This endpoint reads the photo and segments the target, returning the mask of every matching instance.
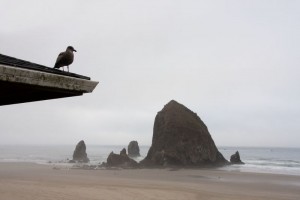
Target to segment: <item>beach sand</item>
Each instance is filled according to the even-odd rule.
[[[245,200],[252,199],[270,199],[274,200],[279,199],[300,199],[300,176],[250,173],[234,171],[226,171],[214,169],[181,169],[177,170],[169,169],[130,169],[108,170],[95,170],[69,169],[65,167],[56,168],[52,165],[42,165],[26,163],[0,163],[0,200],[14,199],[31,200],[35,199],[44,200],[50,199],[69,200],[89,200],[106,199],[112,200],[116,199],[129,200],[135,199],[139,200],[156,199],[171,200],[180,199],[195,199],[199,200],[204,199],[226,199],[230,200],[241,199]]]

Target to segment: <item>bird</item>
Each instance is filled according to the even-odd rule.
[[[73,53],[74,51],[77,52],[72,46],[68,46],[65,52],[61,52],[58,56],[56,62],[54,66],[54,68],[58,68],[63,67],[63,72],[64,70],[64,66],[67,66],[68,70],[69,73],[69,65],[73,63],[74,57],[74,53]]]

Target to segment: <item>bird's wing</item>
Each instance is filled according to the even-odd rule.
[[[54,68],[58,68],[62,66],[59,66],[63,58],[65,52],[62,52],[58,55]]]

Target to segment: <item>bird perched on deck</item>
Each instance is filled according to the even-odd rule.
[[[68,46],[65,52],[62,52],[58,55],[54,68],[58,68],[63,67],[63,72],[64,70],[64,66],[67,66],[68,70],[69,73],[69,65],[73,63],[74,57],[74,53],[73,53],[74,51],[77,52],[72,46]]]

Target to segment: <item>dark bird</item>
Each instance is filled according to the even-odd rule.
[[[67,66],[68,70],[69,73],[69,65],[73,63],[74,57],[73,51],[77,52],[72,46],[68,46],[65,52],[62,52],[58,55],[54,68],[58,68],[63,67],[63,72],[64,70],[64,66]]]

